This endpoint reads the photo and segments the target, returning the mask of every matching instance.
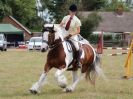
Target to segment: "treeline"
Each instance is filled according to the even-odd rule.
[[[42,4],[42,8],[41,9],[42,11],[46,9],[46,7],[49,11],[48,14],[54,17],[50,19],[55,21],[55,23],[60,23],[60,22],[64,16],[68,14],[68,8],[71,4],[75,3],[78,7],[78,10],[81,11],[114,11],[119,8],[123,10],[129,11],[127,10],[129,10],[127,5],[122,2],[120,1],[122,0],[40,0]],[[30,29],[33,30],[40,30],[43,23],[42,19],[39,17],[37,15],[36,0],[0,0],[0,19],[2,20],[3,17],[7,15],[11,15],[24,25]],[[96,13],[93,13],[93,14],[87,17],[87,19],[81,19],[82,21],[83,26],[81,29],[83,30],[82,33],[85,34],[85,38],[87,34],[88,36],[88,31],[89,33],[94,30],[97,25],[98,27],[99,22],[102,20]],[[45,18],[44,21],[45,22],[46,22]],[[84,25],[85,23],[85,27]],[[87,27],[86,25],[87,23]],[[109,1],[111,2],[108,2]]]
[[[56,22],[60,22],[63,16],[67,14],[68,12],[68,7],[72,4],[74,3],[75,4],[78,6],[78,10],[81,11],[115,11],[119,8],[121,7],[124,11],[128,11],[129,10],[128,5],[122,2],[122,0],[41,0],[42,3],[44,8],[48,7],[47,8],[49,9],[49,13],[53,16]]]
[[[92,11],[95,13],[90,14],[86,19],[79,16],[82,22],[81,30],[81,34],[84,38],[89,39],[90,34],[92,33],[102,20],[102,19],[97,13],[97,11],[119,11],[117,10],[124,11],[129,11],[128,5],[127,4],[122,2],[122,0],[51,0],[47,1],[47,2],[46,4],[45,0],[41,0],[41,1],[44,5],[46,7],[49,9],[49,13],[53,16],[53,18],[55,21],[55,23],[60,23],[63,17],[64,16],[68,14],[68,9],[70,5],[74,3],[75,4],[78,6],[78,11]],[[52,22],[52,19],[51,20]]]
[[[35,3],[37,2],[34,0],[0,0],[0,19],[1,21],[3,17],[9,15],[11,15],[15,18],[21,23],[25,26],[32,30],[38,30],[36,29],[40,28],[41,24],[40,25],[41,20],[37,15]]]

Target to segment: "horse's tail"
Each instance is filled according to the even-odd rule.
[[[91,84],[95,85],[95,81],[97,76],[101,76],[104,80],[106,78],[101,68],[100,64],[101,64],[100,60],[100,56],[96,53],[96,57],[94,62],[88,67],[86,74],[86,78],[87,80],[90,79],[88,80],[92,83]]]

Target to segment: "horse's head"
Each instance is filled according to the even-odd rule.
[[[43,35],[43,39],[42,50],[43,48],[42,52],[46,52],[48,50],[49,46],[49,36],[50,34],[48,33],[53,33],[54,32],[53,29],[54,27],[49,26],[45,25],[43,25],[42,30]]]
[[[54,26],[55,25],[49,24],[45,24],[42,29],[43,34],[44,32],[55,33]]]
[[[43,27],[42,31],[43,33],[43,39],[46,43],[47,41],[47,43],[50,47],[53,43],[54,45],[54,43],[58,38],[59,40],[59,36],[57,32],[57,28],[55,28],[53,24],[45,24]]]

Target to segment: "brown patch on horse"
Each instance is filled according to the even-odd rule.
[[[56,45],[52,48],[51,49],[48,54],[47,57],[47,61],[50,67],[51,66],[59,69],[64,68],[65,68],[65,55],[66,57],[63,46],[61,43],[62,42],[61,39],[56,39],[58,40],[54,41],[55,42],[51,44],[54,45]]]
[[[81,48],[84,50],[85,56],[82,60],[81,58],[81,61],[80,61],[83,66],[82,65],[82,69],[81,72],[84,73],[86,72],[89,67],[89,65],[93,63],[94,57],[94,53],[92,49],[89,45],[83,44]]]
[[[55,34],[53,33],[49,33],[48,36],[48,41],[49,39],[48,43],[50,46],[53,45],[54,40],[55,38]]]
[[[85,75],[86,80],[89,80],[92,85],[96,85],[95,84],[96,73],[95,68],[93,64],[94,58],[94,53],[92,48],[88,45],[84,45],[86,44],[82,45],[82,49],[84,50],[85,56],[82,60],[81,58],[81,60],[82,65],[83,63],[82,68],[81,72],[83,73],[86,73],[86,77]]]

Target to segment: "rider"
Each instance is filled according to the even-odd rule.
[[[65,38],[66,39],[72,40],[71,41],[75,46],[77,52],[75,53],[78,53],[78,57],[77,61],[78,65],[80,65],[79,62],[80,55],[81,51],[80,53],[79,43],[78,40],[79,42],[79,37],[78,36],[80,32],[81,20],[80,22],[79,18],[75,15],[77,11],[77,6],[74,4],[72,4],[69,8],[69,15],[65,16],[62,21],[61,20],[60,26],[66,31],[67,35]]]

